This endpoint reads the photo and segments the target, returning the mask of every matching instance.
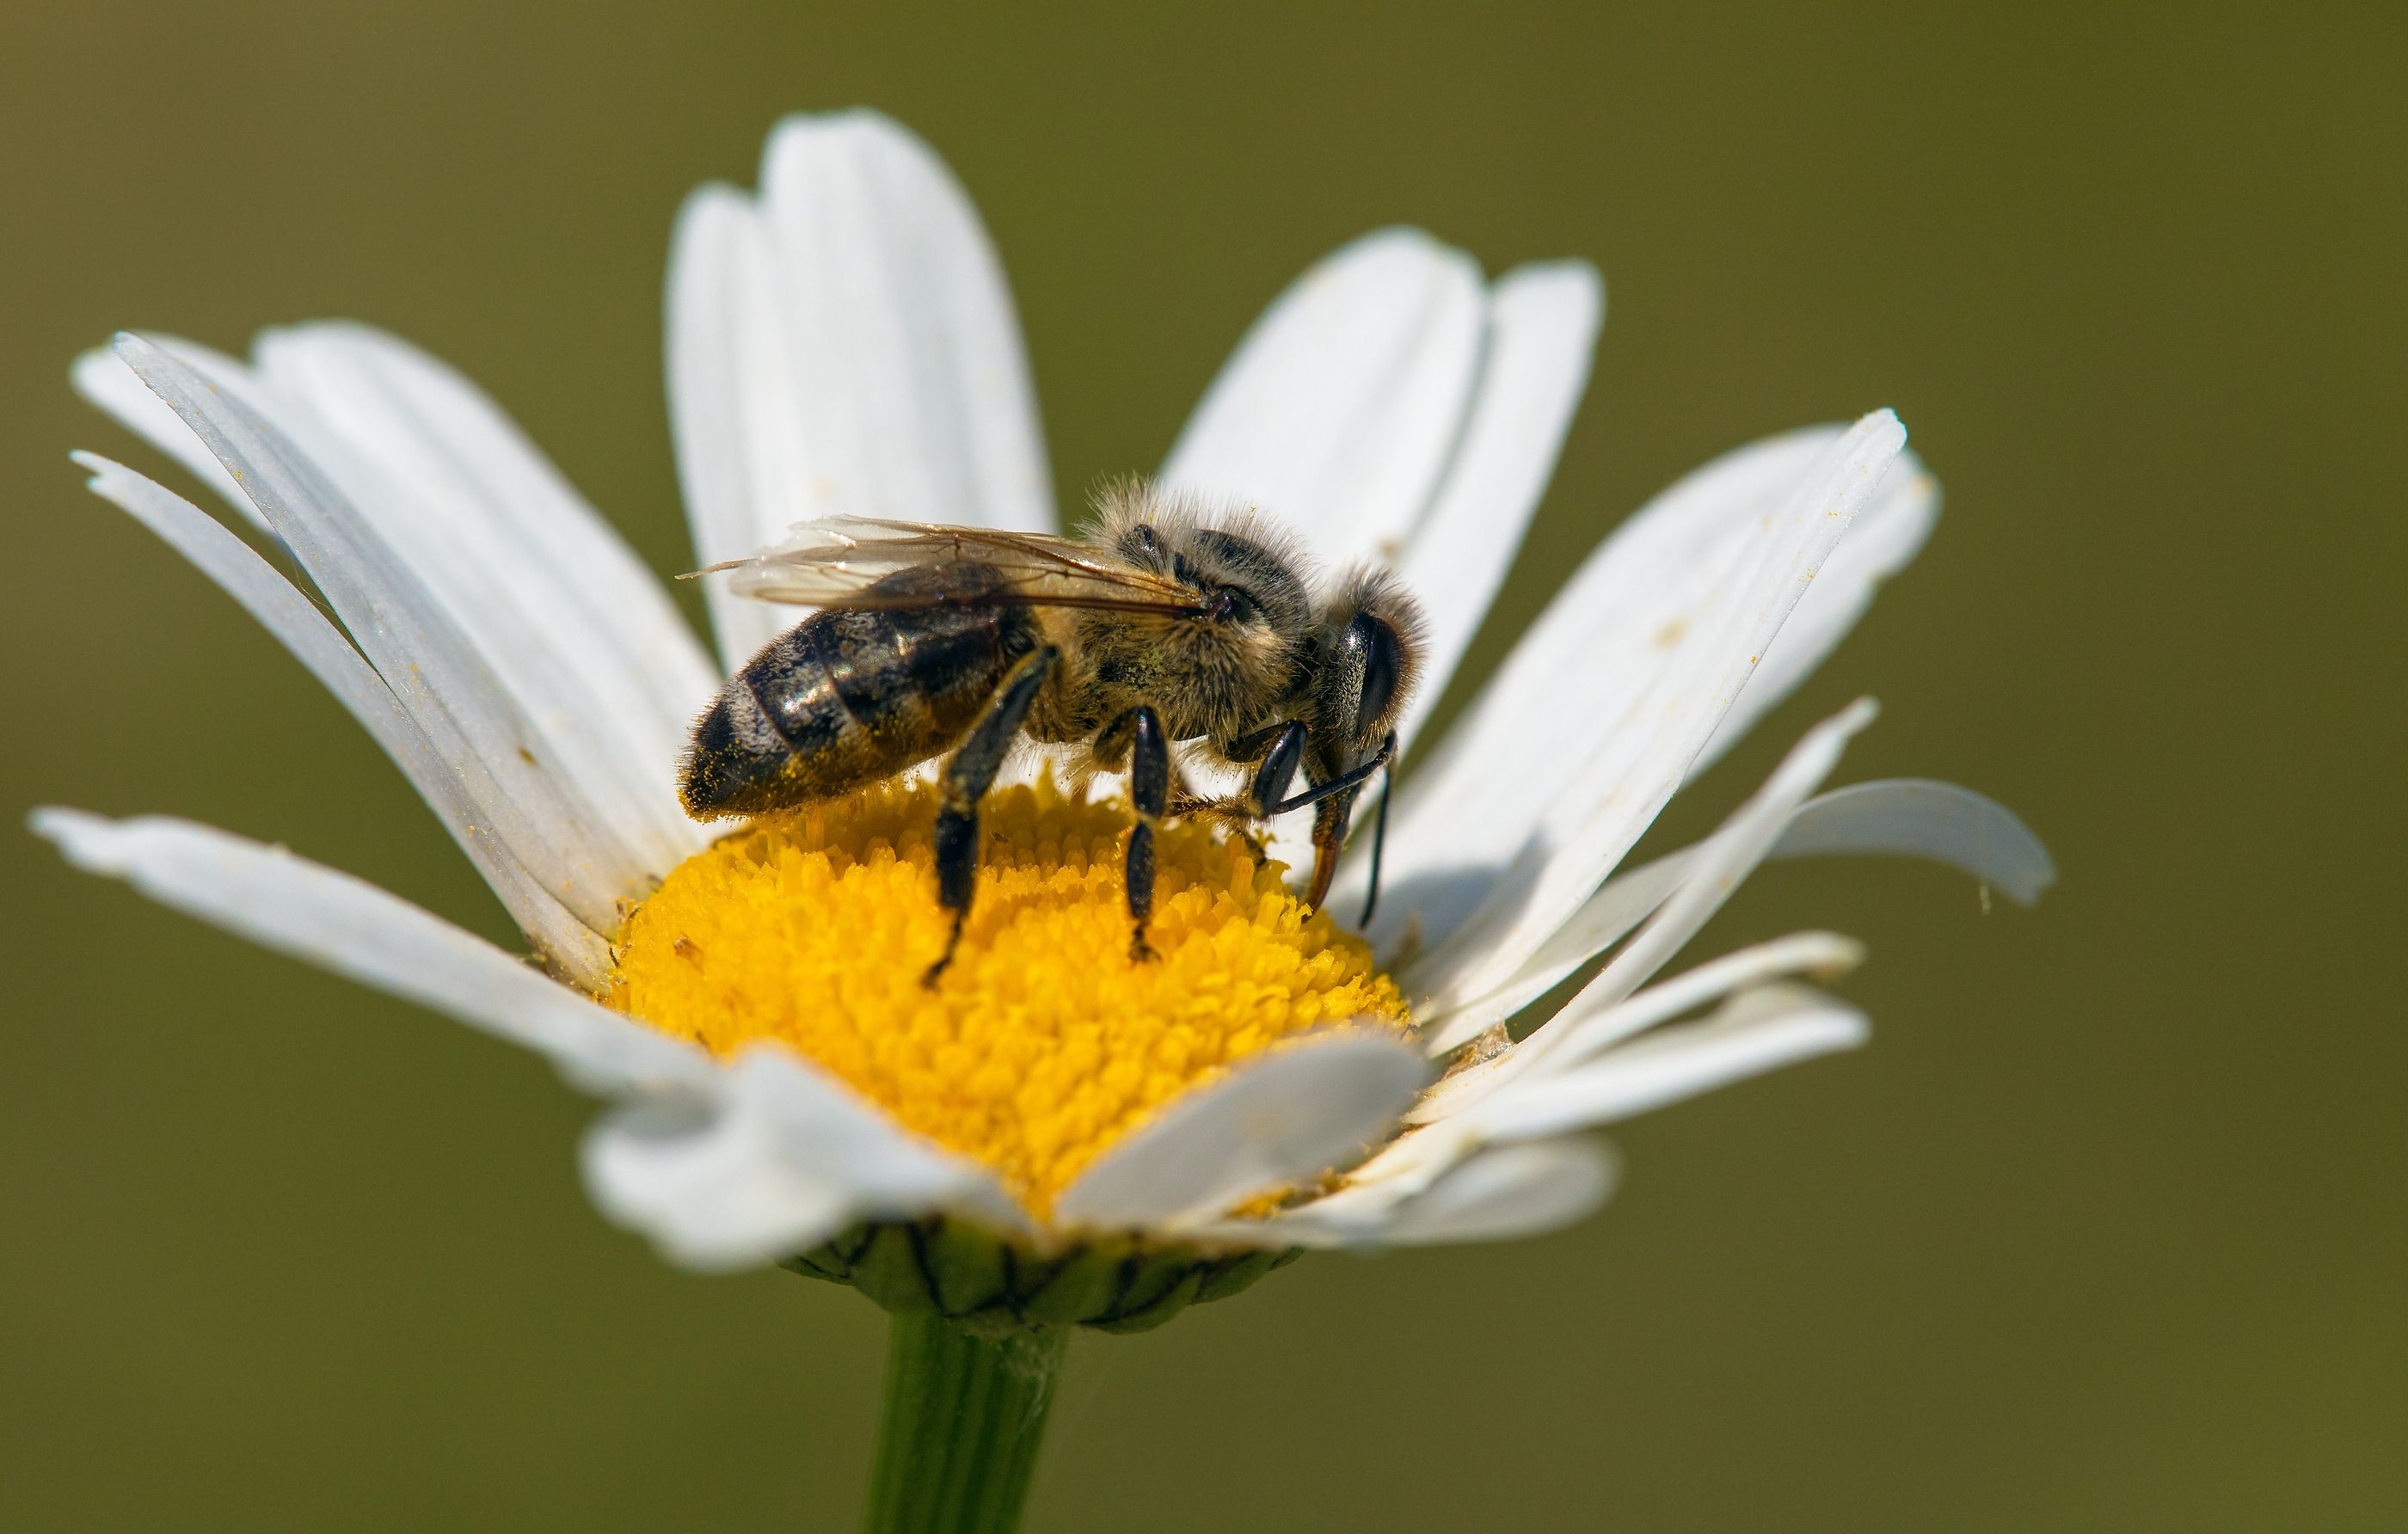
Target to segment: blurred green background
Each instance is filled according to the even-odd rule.
[[[1787,425],[1895,405],[1950,492],[1936,541],[1818,679],[1670,814],[1665,838],[1711,824],[1806,724],[1862,691],[1886,705],[1842,773],[1957,778],[2013,804],[2052,842],[2066,877],[2038,912],[1983,909],[1964,880],[1914,866],[1807,862],[1768,869],[1707,935],[1706,953],[1807,925],[1861,935],[1875,957],[1844,989],[1876,1015],[1876,1044],[1628,1125],[1627,1192],[1585,1226],[1518,1246],[1306,1262],[1237,1303],[1076,1351],[1030,1525],[1042,1529],[2379,1529],[2408,1525],[2408,1031],[2394,970],[2403,837],[2399,611],[2408,354],[2408,28],[2398,7],[1436,7],[944,12],[899,7],[103,3],[16,5],[0,64],[0,437],[14,471],[0,599],[0,802],[175,811],[291,844],[498,933],[497,911],[394,773],[299,669],[179,559],[78,487],[72,446],[156,461],[68,394],[67,360],[120,325],[165,327],[233,349],[265,323],[349,314],[401,331],[481,380],[664,571],[686,566],[660,387],[658,289],[671,213],[692,182],[750,176],[763,133],[782,110],[875,103],[924,133],[976,194],[1016,283],[1062,486],[1153,465],[1244,323],[1309,259],[1374,223],[1414,221],[1502,265],[1563,253],[1597,259],[1612,294],[1598,376],[1484,662],[1616,517],[1711,453]],[[852,1295],[774,1273],[708,1281],[672,1271],[587,1208],[571,1154],[591,1109],[533,1059],[164,913],[7,833],[0,1082],[0,1526],[11,1529],[793,1528],[850,1526],[867,1466],[882,1318]]]

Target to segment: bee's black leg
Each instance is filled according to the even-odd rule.
[[[1233,763],[1258,762],[1283,735],[1293,729],[1300,728],[1300,721],[1280,721],[1235,737],[1218,748],[1219,753]]]
[[[979,721],[945,766],[941,780],[941,801],[934,828],[933,848],[940,904],[951,915],[951,929],[942,956],[923,976],[923,985],[933,987],[954,956],[972,901],[980,858],[979,804],[992,784],[1042,681],[1059,659],[1059,650],[1047,645],[1027,656],[1009,674]]]
[[[1167,812],[1171,775],[1167,736],[1154,709],[1142,705],[1125,716],[1130,753],[1131,797],[1137,821],[1131,831],[1125,860],[1126,899],[1132,925],[1131,961],[1143,963],[1158,956],[1145,939],[1152,910],[1155,869],[1154,841],[1162,817]],[[1117,723],[1106,735],[1117,736],[1121,730]]]
[[[1306,728],[1302,723],[1292,721],[1271,729],[1247,790],[1244,810],[1254,819],[1268,819],[1285,796],[1300,763],[1306,744]],[[1254,737],[1249,737],[1232,744],[1239,749],[1252,749]]]
[[[1371,758],[1344,773],[1311,786],[1291,797],[1266,804],[1263,812],[1267,815],[1276,815],[1318,803],[1341,794],[1350,794],[1386,764],[1394,750],[1393,734]]]
[[[1114,719],[1097,737],[1091,750],[1096,762],[1108,769],[1117,769],[1125,759],[1129,767],[1132,805],[1135,816],[1125,858],[1126,900],[1133,925],[1131,954],[1133,962],[1145,962],[1158,956],[1145,939],[1152,909],[1155,869],[1154,844],[1161,820],[1168,811],[1170,798],[1171,771],[1166,734],[1154,709],[1142,705]]]
[[[1217,748],[1218,753],[1232,763],[1253,763],[1256,766],[1246,789],[1237,795],[1216,799],[1183,797],[1179,807],[1182,812],[1207,812],[1235,821],[1258,822],[1267,819],[1285,796],[1300,764],[1307,741],[1305,725],[1299,721],[1279,722],[1235,738]]]

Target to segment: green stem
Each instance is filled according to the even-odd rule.
[[[896,1314],[892,1318],[885,1403],[865,1526],[867,1534],[1009,1534],[1017,1528],[1067,1344],[1068,1327],[1012,1333],[998,1340],[982,1340],[931,1314]]]

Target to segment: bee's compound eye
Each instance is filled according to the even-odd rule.
[[[1258,605],[1248,593],[1234,587],[1221,587],[1214,590],[1208,599],[1206,609],[1208,617],[1213,622],[1226,624],[1244,622],[1256,612]]]
[[[1361,678],[1354,725],[1358,736],[1369,732],[1384,715],[1393,701],[1404,662],[1401,646],[1394,630],[1383,621],[1369,613],[1358,613],[1350,623],[1341,644],[1348,655],[1360,657]]]

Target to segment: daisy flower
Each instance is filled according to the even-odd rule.
[[[717,834],[680,811],[675,773],[692,721],[735,667],[796,616],[711,589],[715,659],[609,526],[475,385],[401,340],[351,323],[270,330],[245,362],[167,337],[126,336],[76,364],[78,388],[216,493],[232,523],[128,467],[87,452],[92,489],[161,536],[271,630],[393,757],[526,937],[524,958],[301,855],[188,822],[40,810],[33,824],[74,862],[202,919],[538,1051],[609,1105],[582,1147],[595,1202],[681,1264],[712,1269],[774,1263],[853,1284],[897,1313],[897,1377],[1005,1380],[1040,1404],[1065,1326],[1137,1329],[1236,1291],[1302,1250],[1503,1239],[1562,1226],[1605,1199],[1615,1174],[1593,1127],[1866,1037],[1858,1011],[1811,986],[1857,961],[1853,941],[1810,931],[1661,974],[1752,868],[1768,858],[1867,852],[1940,859],[2026,902],[2054,877],[2044,852],[2008,811],[1960,787],[1907,780],[1818,792],[1874,709],[1862,701],[1815,727],[1712,837],[1633,868],[1622,863],[1667,801],[1802,681],[1927,537],[1940,496],[1888,411],[1742,446],[1665,490],[1597,547],[1440,738],[1419,736],[1507,572],[1585,383],[1604,297],[1585,263],[1533,264],[1487,280],[1469,257],[1417,231],[1383,230],[1339,250],[1283,293],[1241,342],[1158,470],[1162,484],[1279,515],[1328,564],[1385,564],[1426,607],[1425,681],[1403,717],[1378,921],[1356,932],[1369,863],[1358,845],[1326,911],[1306,910],[1273,855],[1197,822],[1164,828],[1152,965],[1130,962],[1117,855],[1127,814],[1039,762],[990,797],[977,910],[943,986],[918,983],[943,934],[928,856],[932,790],[913,778]],[[667,286],[668,400],[698,565],[739,558],[822,513],[1053,530],[1057,513],[1027,366],[1001,269],[968,198],[930,150],[888,119],[860,111],[786,121],[768,138],[758,194],[705,186],[679,218]],[[954,1429],[891,1400],[881,1507],[917,1496],[911,1439]],[[1015,1506],[1032,1438],[985,1492]],[[1532,1006],[1584,973],[1576,996],[1541,1021]]]

